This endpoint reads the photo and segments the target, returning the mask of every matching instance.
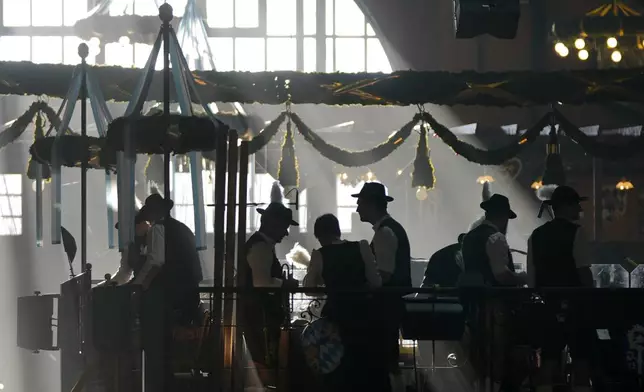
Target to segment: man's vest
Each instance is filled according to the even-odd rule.
[[[411,258],[410,243],[405,230],[397,221],[390,217],[386,217],[380,224],[380,228],[384,228],[386,227],[392,230],[397,239],[397,244],[395,266],[391,279],[382,286],[389,287],[412,287],[411,272]],[[373,250],[373,241],[371,244]]]
[[[535,280],[536,287],[577,287],[582,285],[580,280],[575,261],[573,251],[575,237],[579,226],[572,222],[562,219],[555,219],[534,230],[531,239],[532,256]]]
[[[284,313],[282,297],[278,294],[268,293],[257,293],[247,296],[244,300],[244,306],[248,317],[252,318],[259,317],[261,313],[266,317],[265,322],[272,323],[281,323]],[[253,246],[258,243],[262,242],[266,243],[267,241],[260,233],[256,232],[247,241],[245,247],[245,258],[247,265],[246,287],[254,287],[252,270],[247,260],[248,255]],[[282,269],[273,247],[271,269],[271,278],[282,278]]]
[[[161,272],[163,277],[164,287],[174,293],[180,295],[184,293],[198,289],[200,283],[203,278],[200,259],[196,247],[195,237],[192,231],[183,223],[171,217],[167,223],[161,222],[156,224],[165,225],[164,238],[166,242],[166,259]]]
[[[476,273],[481,275],[485,284],[492,286],[503,286],[494,276],[486,249],[489,238],[493,235],[499,232],[499,230],[485,223],[468,232],[463,241],[462,250],[463,260],[466,273]],[[507,266],[510,271],[515,271],[511,253],[508,251],[508,262]]]

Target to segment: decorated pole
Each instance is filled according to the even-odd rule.
[[[86,156],[81,162],[81,177],[80,181],[81,193],[81,272],[84,272],[87,264],[87,173],[89,156]],[[89,53],[89,49],[86,43],[81,43],[78,48],[78,53],[81,58],[81,81],[80,94],[81,116],[81,137],[87,137],[87,66],[86,59]],[[88,150],[83,152],[88,155]]]
[[[163,114],[164,122],[168,127],[170,123],[170,92],[171,72],[170,67],[171,63],[170,58],[171,49],[170,45],[171,27],[170,23],[173,18],[173,9],[169,4],[165,3],[159,8],[159,16],[162,22],[163,56]],[[164,332],[164,346],[162,352],[164,356],[164,387],[171,385],[171,380],[173,372],[172,367],[173,362],[169,350],[172,346],[171,315],[167,305],[164,305],[165,311],[165,321],[162,327]],[[170,202],[170,173],[171,159],[169,147],[167,144],[163,150],[164,160],[164,198],[169,205]],[[164,222],[164,232],[168,234],[168,223],[171,217],[171,212],[168,208]],[[168,241],[164,241],[165,254],[167,259],[169,254]]]

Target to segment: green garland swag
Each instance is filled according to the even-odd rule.
[[[500,148],[489,150],[483,150],[462,141],[446,127],[439,123],[429,113],[425,112],[421,116],[423,120],[427,122],[433,130],[455,153],[464,157],[469,161],[483,165],[499,165],[516,156],[527,146],[533,143],[537,138],[545,126],[549,123],[550,115],[545,115],[531,128],[525,133],[517,136],[511,144]]]
[[[625,69],[536,72],[525,71],[493,73],[460,72],[462,73],[401,71],[389,74],[375,73],[230,72],[198,71],[193,73],[197,81],[195,97],[199,96],[203,102],[225,102],[282,104],[288,99],[294,104],[359,105],[413,105],[430,103],[439,105],[534,106],[548,105],[553,102],[576,105],[589,103],[624,102],[644,102],[641,87],[644,83],[644,68]],[[0,95],[43,95],[62,98],[67,94],[69,78],[75,67],[70,65],[36,64],[28,62],[0,62]],[[134,89],[143,74],[142,69],[100,66],[91,69],[107,101],[129,102],[134,94]],[[148,94],[148,100],[163,101],[163,88],[161,83],[153,83]]]
[[[596,158],[611,160],[628,159],[639,153],[644,152],[644,137],[640,136],[631,140],[627,143],[618,145],[599,142],[584,133],[567,119],[559,111],[555,109],[554,114],[561,127],[565,134],[582,147],[584,151]]]
[[[360,151],[348,151],[327,143],[307,126],[296,113],[290,113],[291,118],[298,130],[303,136],[320,154],[333,161],[339,164],[347,167],[368,166],[385,158],[398,148],[411,134],[414,127],[421,119],[419,115],[416,115],[413,120],[404,125],[402,128],[384,142],[372,149]]]

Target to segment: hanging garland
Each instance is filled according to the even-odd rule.
[[[555,108],[554,114],[562,129],[573,141],[581,146],[585,152],[597,158],[612,160],[627,159],[639,153],[644,152],[644,137],[640,136],[632,139],[627,143],[618,145],[599,142],[587,135],[574,125],[557,110]]]
[[[425,190],[433,189],[436,181],[434,168],[430,156],[430,150],[428,146],[427,136],[428,130],[424,123],[422,123],[419,139],[416,151],[416,156],[413,163],[412,182],[412,187],[414,188],[421,187],[427,189]]]
[[[462,141],[446,127],[439,123],[429,113],[425,112],[421,115],[423,120],[427,122],[433,130],[446,144],[452,148],[455,153],[465,158],[469,161],[483,165],[499,165],[516,156],[527,146],[533,143],[547,124],[550,116],[548,115],[543,116],[533,127],[523,134],[519,135],[508,145],[503,147],[490,150],[484,150]]]
[[[32,180],[37,180],[40,175],[40,180],[47,180],[51,179],[51,170],[48,164],[36,162],[32,155],[30,156],[27,167],[27,177]],[[34,143],[37,141],[45,138],[44,133],[44,122],[39,111],[36,114],[36,124],[34,134]]]
[[[296,113],[290,113],[291,118],[295,124],[298,130],[303,136],[320,154],[333,161],[341,165],[349,167],[364,166],[368,166],[385,158],[398,148],[410,135],[414,127],[420,120],[420,116],[416,115],[413,120],[404,125],[402,128],[384,142],[377,146],[369,150],[357,151],[351,151],[345,150],[327,143],[306,125]]]
[[[299,170],[297,158],[295,154],[294,141],[291,120],[289,119],[283,141],[282,146],[281,158],[278,163],[278,180],[281,186],[286,189],[290,189],[299,187]]]

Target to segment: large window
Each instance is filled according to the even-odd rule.
[[[22,235],[22,174],[0,174],[0,236]]]
[[[350,233],[352,230],[352,226],[353,214],[356,213],[357,201],[354,197],[350,196],[359,192],[362,187],[363,182],[353,185],[345,185],[338,176],[336,187],[337,197],[337,215],[339,222],[341,231],[344,233]]]

